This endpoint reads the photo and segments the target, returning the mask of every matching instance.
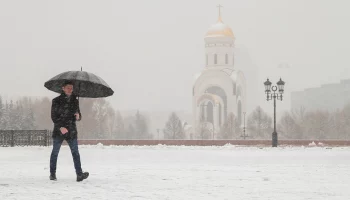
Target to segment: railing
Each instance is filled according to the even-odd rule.
[[[0,146],[5,147],[7,147],[12,146],[10,147],[19,146],[50,146],[52,142],[51,133],[51,131],[47,130],[0,130]]]
[[[255,139],[246,140],[248,139],[242,140],[233,140],[235,139],[229,140],[140,140],[136,139],[132,140],[122,140],[100,139],[95,140],[91,139],[79,139],[79,145],[96,145],[100,143],[104,145],[130,145],[134,146],[134,145],[138,146],[151,145],[161,145],[194,146],[221,146],[229,144],[233,145],[254,146],[265,146],[270,147],[272,144],[271,138],[270,140],[263,139],[261,140],[258,139],[254,140]],[[314,140],[310,139],[306,140],[299,140],[296,139],[292,140],[279,140],[278,143],[279,146],[350,146],[350,140]]]

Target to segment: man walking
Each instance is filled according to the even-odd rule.
[[[66,140],[70,148],[73,159],[78,182],[88,178],[89,174],[88,172],[83,172],[81,166],[80,156],[78,148],[77,135],[78,134],[76,125],[76,121],[80,121],[82,119],[79,106],[79,102],[74,94],[72,94],[73,90],[73,82],[69,81],[66,81],[62,88],[63,91],[61,95],[57,97],[52,100],[51,114],[51,118],[54,124],[53,135],[52,133],[53,141],[53,147],[50,159],[50,180],[57,180],[56,175],[56,168],[58,155],[63,141]]]

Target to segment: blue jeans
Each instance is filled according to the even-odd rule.
[[[82,172],[80,158],[80,156],[78,148],[78,144],[77,139],[68,139],[66,140],[70,148],[74,163],[76,174],[81,174]],[[53,137],[53,147],[50,159],[50,173],[56,173],[57,160],[58,156],[62,143],[64,139],[59,137],[55,137],[54,139]]]

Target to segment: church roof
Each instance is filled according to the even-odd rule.
[[[228,25],[224,24],[221,18],[221,16],[219,16],[219,18],[217,22],[211,26],[207,32],[205,37],[207,38],[210,37],[229,37],[234,38],[234,35],[231,29]]]

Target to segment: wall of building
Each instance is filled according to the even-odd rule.
[[[335,84],[327,84],[317,88],[309,88],[302,91],[291,92],[291,109],[298,109],[303,106],[307,110],[326,110],[332,112],[338,109],[342,109],[346,104],[350,103],[350,79],[348,80],[343,80],[339,83]]]

